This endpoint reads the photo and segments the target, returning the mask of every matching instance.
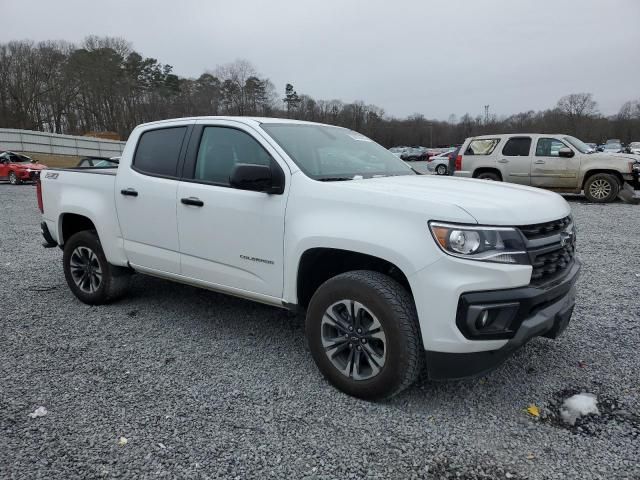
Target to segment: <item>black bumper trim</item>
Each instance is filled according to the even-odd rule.
[[[578,277],[581,266],[581,262],[575,257],[572,266],[559,277],[544,284],[530,284],[529,286],[512,289],[489,291],[467,292],[460,296],[456,317],[456,323],[465,338],[473,340],[490,340],[509,339],[513,338],[524,320],[534,315],[539,311],[563,298],[573,287]],[[468,312],[476,305],[491,305],[498,307],[502,304],[506,306],[518,304],[517,310],[513,313],[513,317],[504,330],[485,333],[473,329],[468,323]]]
[[[476,303],[505,302],[519,301],[521,305],[513,324],[518,326],[512,331],[510,340],[498,350],[467,353],[454,353],[426,351],[427,372],[430,379],[449,379],[471,377],[481,375],[499,366],[516,350],[533,338],[540,336],[556,338],[565,330],[571,318],[575,303],[575,287],[581,265],[577,259],[566,276],[542,287],[531,286],[514,289],[482,292],[474,292]]]

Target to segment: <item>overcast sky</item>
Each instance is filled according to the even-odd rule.
[[[420,112],[429,118],[447,119],[451,114],[481,114],[486,103],[492,113],[500,115],[553,106],[562,95],[575,92],[593,92],[603,114],[614,114],[625,100],[640,99],[640,0],[367,0],[152,0],[104,0],[97,2],[82,0],[0,0],[0,42],[18,39],[81,41],[87,34],[118,36],[129,40],[138,52],[174,66],[174,73],[192,77],[238,58],[250,60],[261,74],[270,78],[280,94],[287,82],[293,83],[297,91],[319,99],[361,100],[381,106],[387,114],[400,117]]]

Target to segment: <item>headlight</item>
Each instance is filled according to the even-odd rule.
[[[431,233],[439,247],[447,254],[460,258],[489,262],[526,265],[530,264],[522,235],[515,228],[501,227],[490,227],[467,225],[446,224],[437,222],[430,222]]]

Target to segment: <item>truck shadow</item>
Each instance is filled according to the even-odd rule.
[[[153,310],[162,312],[161,316],[153,316],[153,321],[162,325],[178,339],[184,335],[188,338],[196,334],[203,343],[202,347],[222,361],[234,360],[235,355],[243,353],[245,371],[280,373],[269,381],[281,384],[282,389],[315,395],[319,394],[328,401],[342,402],[355,400],[337,391],[325,380],[317,369],[306,344],[303,314],[295,315],[279,308],[258,304],[250,301],[142,275],[136,275],[129,296],[119,303],[129,316],[135,316],[129,321],[145,321],[148,316],[144,311],[145,305],[154,305]],[[547,377],[563,374],[559,365],[570,361],[571,353],[564,350],[560,341],[553,342],[545,339],[534,339],[494,371],[484,376],[463,380],[429,381],[424,374],[414,385],[396,397],[376,404],[429,415],[451,410],[453,403],[459,408],[476,408],[480,405],[489,406],[507,401],[520,403],[524,409],[534,396],[533,392],[548,381]]]

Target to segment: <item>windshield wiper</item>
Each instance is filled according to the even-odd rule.
[[[325,182],[336,181],[346,181],[353,180],[353,177],[323,177],[319,178],[316,178],[316,180]]]

